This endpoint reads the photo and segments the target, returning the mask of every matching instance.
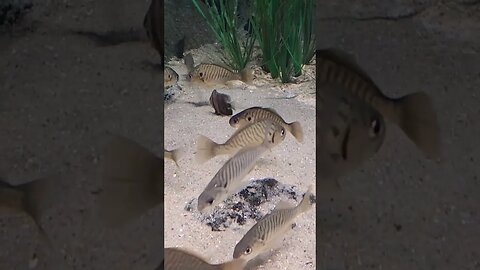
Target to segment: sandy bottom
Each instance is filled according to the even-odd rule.
[[[211,263],[220,263],[232,259],[235,245],[256,222],[250,218],[243,226],[235,223],[222,231],[214,231],[202,221],[201,215],[197,210],[187,211],[184,207],[192,200],[195,207],[197,198],[211,179],[227,160],[230,156],[218,156],[201,165],[195,161],[196,140],[201,133],[217,142],[225,142],[235,130],[228,123],[229,117],[216,116],[211,106],[196,107],[187,102],[207,102],[213,89],[190,84],[184,80],[187,70],[182,60],[175,59],[168,63],[180,76],[179,86],[181,90],[177,91],[174,101],[165,107],[165,148],[169,150],[179,147],[185,147],[186,151],[177,168],[171,160],[165,160],[165,247],[181,247],[200,254]],[[309,185],[315,185],[315,69],[313,64],[305,66],[304,75],[300,76],[296,84],[282,84],[273,80],[259,68],[255,68],[255,79],[252,85],[246,85],[240,82],[230,86],[216,87],[217,91],[230,95],[235,107],[234,114],[249,107],[258,106],[274,108],[287,122],[300,121],[304,132],[304,142],[299,144],[290,133],[282,143],[263,155],[256,167],[243,181],[246,183],[256,179],[273,178],[285,185],[293,185],[300,194],[305,192]],[[285,235],[284,239],[280,239],[276,248],[260,257],[260,269],[315,269],[315,207],[301,215],[295,220],[296,226]],[[207,45],[191,52],[196,64],[203,62],[215,62],[213,45]],[[261,211],[265,214],[269,213],[281,198],[273,199],[261,206]],[[299,203],[291,200],[292,206]]]

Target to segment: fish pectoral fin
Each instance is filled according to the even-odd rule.
[[[283,200],[279,202],[276,206],[273,211],[285,209],[291,208],[292,206],[287,201],[283,201]]]

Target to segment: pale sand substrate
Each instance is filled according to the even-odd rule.
[[[220,263],[232,259],[234,247],[249,229],[254,225],[255,221],[250,219],[242,226],[234,223],[224,231],[212,231],[210,227],[200,221],[196,205],[196,199],[208,183],[230,156],[218,156],[201,165],[197,163],[194,156],[196,151],[196,140],[200,134],[204,135],[219,143],[226,141],[235,129],[228,124],[229,117],[214,115],[212,106],[196,107],[185,102],[207,101],[213,88],[207,89],[187,83],[185,77],[187,70],[182,60],[173,60],[168,63],[180,76],[179,86],[183,89],[175,95],[175,101],[165,107],[165,148],[169,150],[179,147],[186,147],[186,152],[179,162],[179,168],[170,160],[165,160],[165,247],[181,247],[200,254],[211,263]],[[254,68],[256,78],[251,86],[237,83],[229,87],[216,87],[217,91],[230,95],[235,105],[235,113],[253,106],[273,107],[287,122],[300,121],[304,132],[304,142],[299,144],[289,132],[284,141],[270,152],[265,153],[259,161],[257,166],[243,181],[266,178],[273,178],[282,183],[297,186],[296,191],[305,192],[309,185],[315,185],[315,64],[305,66],[305,75],[299,76],[297,84],[283,84],[273,80],[258,68]],[[301,215],[295,220],[296,226],[285,235],[284,239],[279,241],[275,249],[263,256],[263,263],[256,268],[261,269],[315,269],[315,214],[316,204],[313,208]],[[211,58],[213,45],[208,45],[191,52],[197,65],[200,61],[214,62],[219,60]],[[263,214],[269,213],[280,199],[277,198],[260,206]],[[194,198],[194,210],[190,212],[185,210],[185,205]],[[291,199],[291,206],[298,203]],[[277,98],[296,96],[288,99]]]

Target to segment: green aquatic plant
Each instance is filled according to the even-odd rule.
[[[255,40],[254,36],[245,35],[245,37],[240,38],[240,34],[237,30],[238,0],[206,0],[202,8],[199,3],[203,1],[193,0],[192,1],[197,10],[206,21],[218,41],[223,46],[224,61],[229,67],[235,70],[243,70],[247,65],[250,60]],[[240,43],[240,39],[244,40]]]
[[[254,32],[262,52],[263,66],[264,70],[271,73],[272,78],[280,78],[283,83],[291,81],[292,77],[301,75],[303,65],[309,63],[313,57],[315,45],[315,39],[313,27],[313,16],[315,8],[315,4],[314,0],[253,0],[253,15],[251,20]]]

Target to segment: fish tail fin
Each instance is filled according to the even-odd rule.
[[[197,149],[196,158],[199,163],[203,163],[216,156],[216,146],[219,145],[207,137],[202,135],[200,135],[197,142]]]
[[[253,73],[253,69],[247,68],[246,68],[241,71],[240,72],[240,76],[242,81],[248,84],[251,84],[253,82],[253,78],[254,74]]]
[[[312,193],[313,185],[310,185],[307,190],[303,197],[302,201],[300,203],[297,207],[299,213],[302,213],[307,211],[311,208],[315,201],[315,195]]]
[[[299,142],[303,142],[303,131],[300,123],[298,122],[295,122],[288,124],[291,133]]]
[[[185,153],[185,149],[182,147],[180,147],[170,152],[171,154],[170,158],[174,161],[178,168],[178,161],[182,158]]]
[[[243,270],[245,265],[245,261],[242,259],[235,259],[228,262],[222,264],[220,268],[222,270]]]
[[[19,210],[23,211],[29,215],[35,224],[38,229],[39,234],[42,239],[50,248],[54,246],[44,229],[40,224],[40,218],[44,210],[50,206],[47,201],[50,197],[51,193],[48,192],[50,183],[47,179],[38,179],[27,183],[22,184],[17,186],[13,186],[1,180],[0,181],[0,189],[5,188],[13,189],[17,192],[20,192],[22,197],[17,206]]]
[[[101,220],[103,224],[109,227],[119,227],[133,219],[139,217],[150,209],[158,205],[163,205],[163,177],[164,164],[163,160],[136,142],[120,136],[114,136],[104,151],[101,165],[102,189],[98,196],[95,215]]]
[[[441,146],[440,129],[437,121],[437,117],[430,97],[425,92],[417,92],[395,100],[395,102],[399,109],[398,125],[404,132],[428,158],[433,159],[441,158]]]

